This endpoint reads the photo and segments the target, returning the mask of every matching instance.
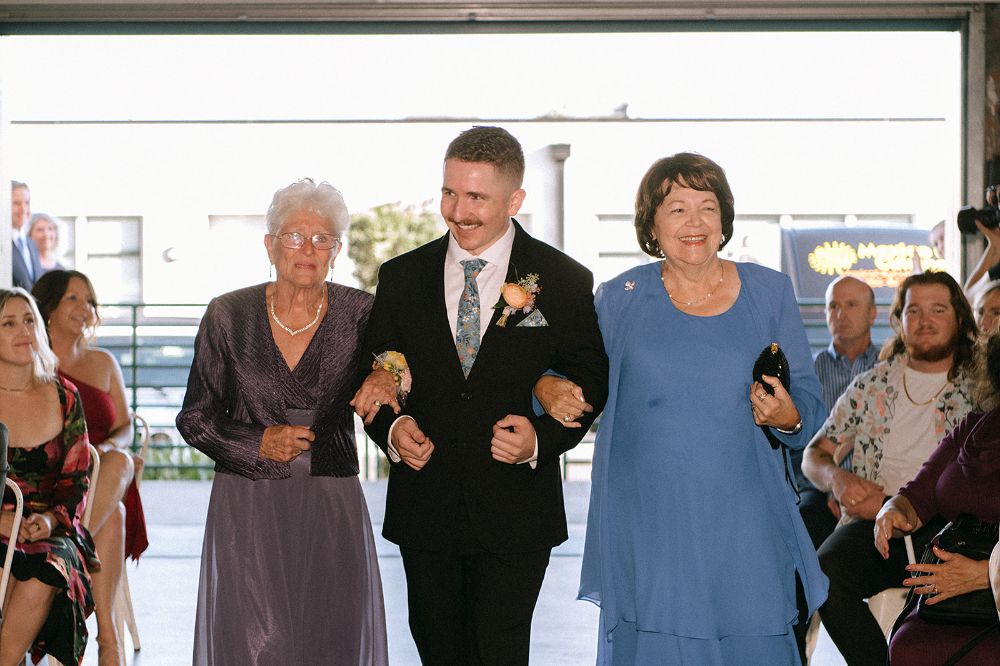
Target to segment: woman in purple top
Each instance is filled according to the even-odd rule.
[[[965,513],[987,522],[1000,522],[1000,332],[980,339],[978,350],[976,400],[984,412],[972,412],[943,440],[912,481],[886,503],[876,518],[875,546],[887,558],[889,539],[913,532],[936,514],[952,520]],[[941,665],[984,629],[980,626],[933,624],[922,620],[913,609],[895,633],[890,644],[890,662],[909,665],[930,664]],[[929,574],[905,579],[902,585],[915,588],[915,594],[930,596],[925,603],[929,605],[972,591],[989,588],[988,560],[977,561],[935,548],[933,553],[943,561],[937,565],[908,565],[907,571]],[[995,632],[980,642],[961,660],[962,664],[996,664],[1000,648],[1000,632]]]
[[[187,442],[217,462],[205,531],[192,663],[198,666],[259,666],[313,663],[359,666],[386,666],[387,646],[381,582],[371,525],[360,483],[351,399],[359,363],[364,363],[359,344],[374,298],[368,293],[326,281],[350,218],[342,197],[331,185],[305,179],[276,192],[266,217],[268,234],[263,241],[276,274],[275,282],[245,288],[214,298],[203,317],[195,343],[195,355],[177,427]]]

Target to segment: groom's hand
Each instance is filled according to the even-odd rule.
[[[408,417],[400,419],[398,424],[391,431],[391,443],[403,462],[415,470],[420,471],[426,464],[434,449],[433,442],[420,429],[414,419]]]
[[[534,454],[536,439],[535,430],[530,420],[523,416],[509,414],[493,425],[493,437],[491,441],[491,452],[494,459],[503,463],[514,464],[529,460]]]

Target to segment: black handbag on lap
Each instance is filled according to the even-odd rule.
[[[998,525],[981,521],[968,514],[962,514],[956,520],[949,523],[927,545],[920,563],[940,564],[940,559],[933,555],[932,544],[950,553],[956,553],[977,561],[988,560],[998,541]],[[996,604],[990,589],[986,588],[950,598],[934,604],[925,604],[926,595],[920,595],[917,604],[918,617],[928,622],[943,624],[974,625],[988,626],[999,623]]]

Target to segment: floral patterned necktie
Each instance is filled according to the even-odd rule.
[[[477,258],[463,261],[465,283],[458,310],[456,332],[456,346],[464,374],[467,378],[475,360],[480,344],[480,297],[476,279],[487,262]]]

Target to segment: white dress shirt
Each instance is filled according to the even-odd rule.
[[[449,323],[453,338],[457,336],[457,322],[459,303],[464,290],[465,282],[463,261],[477,257],[487,262],[478,275],[476,281],[480,296],[480,342],[486,333],[493,315],[493,307],[498,301],[507,275],[515,233],[515,226],[509,222],[506,232],[485,250],[478,255],[473,255],[459,246],[453,235],[449,234],[444,270],[444,295]],[[388,455],[393,462],[400,462],[401,458],[392,443],[392,433],[402,418],[411,418],[405,415],[396,419],[389,430]],[[533,468],[537,465],[538,448],[536,435],[533,456],[521,463],[528,462]]]
[[[515,232],[514,225],[509,223],[506,232],[477,257],[487,262],[477,277],[476,282],[480,296],[480,342],[487,331],[493,312],[493,307],[499,299],[507,274]],[[465,283],[463,260],[478,258],[462,248],[450,233],[444,269],[444,295],[449,323],[453,338],[457,336],[457,320],[459,306]]]

